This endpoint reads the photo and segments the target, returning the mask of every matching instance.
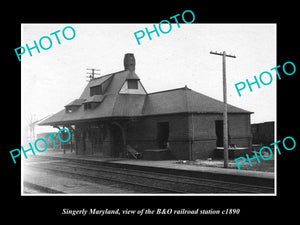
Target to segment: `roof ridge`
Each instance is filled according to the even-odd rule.
[[[217,102],[221,104],[223,104],[225,103],[221,100],[214,98],[202,93],[192,90],[190,91],[196,93],[194,94],[199,94],[203,96],[204,96],[204,97]],[[253,113],[253,112],[243,109],[237,106],[233,105],[232,104],[227,102],[227,106],[234,108],[238,110],[241,110],[248,113]]]
[[[148,95],[160,93],[167,92],[175,91],[180,90],[192,90],[186,86],[184,87],[172,89],[161,91],[154,92],[150,93],[148,93]]]

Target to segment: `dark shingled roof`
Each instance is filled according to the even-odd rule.
[[[87,98],[84,102],[84,103],[93,102],[102,102],[104,100],[104,96],[102,95],[94,95],[92,96]]]
[[[179,113],[187,112],[190,113],[223,113],[224,107],[222,102],[218,100],[212,98],[200,93],[194,91],[186,87],[176,89],[159,92],[153,93],[148,95],[143,114],[146,115],[164,114]],[[251,112],[244,110],[228,104],[228,113],[251,113]]]
[[[117,117],[124,117],[145,116],[169,114],[180,113],[223,113],[223,102],[194,91],[186,87],[147,94],[118,94],[126,79],[139,79],[136,74],[127,70],[125,70],[90,80],[79,99],[76,99],[67,105],[79,105],[78,109],[72,112],[67,113],[65,109],[62,110],[50,117],[40,123],[39,125],[56,125],[70,123],[75,121],[79,121],[102,118]],[[98,95],[90,96],[90,88],[98,85],[102,85],[104,89],[103,95]],[[250,114],[251,112],[244,110],[228,104],[228,113],[237,113]],[[92,109],[84,110],[83,102],[98,102],[99,105]]]

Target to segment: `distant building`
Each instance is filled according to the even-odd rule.
[[[251,124],[251,130],[253,138],[252,142],[254,143],[252,144],[260,144],[269,146],[269,145],[275,141],[274,138],[274,121],[271,121],[267,122]]]
[[[212,157],[214,151],[217,146],[223,146],[223,103],[217,100],[194,91],[186,87],[152,93],[147,93],[135,71],[135,59],[133,54],[127,53],[124,59],[124,70],[96,78],[90,80],[80,97],[67,104],[64,109],[44,121],[39,125],[51,125],[58,128],[67,127],[72,133],[72,144],[77,154],[96,154],[115,157],[123,156],[127,145],[141,153],[147,150],[169,149],[172,157],[176,159],[195,159]],[[229,143],[241,147],[251,148],[251,141],[250,112],[228,104]]]
[[[45,139],[45,138],[48,135],[51,135],[51,138],[54,141],[52,142],[50,139],[50,137],[49,137],[49,141],[47,143],[47,149],[56,149],[63,148],[67,149],[70,148],[70,143],[68,142],[64,143],[60,142],[58,138],[57,133],[56,133],[52,135],[51,134],[55,132],[41,132],[36,135],[36,139],[40,139],[38,138]],[[37,141],[37,147],[40,149],[44,149],[45,147],[45,145],[43,141],[39,141],[38,143]],[[55,147],[53,143],[53,142],[55,143]],[[65,139],[67,139],[66,137]]]
[[[39,138],[45,139],[45,135],[46,136],[51,134],[51,132],[41,132],[43,133],[39,133],[36,135],[36,139],[40,139]],[[37,143],[37,147],[40,149],[44,149],[45,145],[44,142],[40,141],[38,142]],[[47,148],[54,148],[53,142],[52,141],[48,141],[50,142],[47,142]],[[54,141],[54,143],[59,143],[59,141],[56,134],[52,136],[52,137]]]

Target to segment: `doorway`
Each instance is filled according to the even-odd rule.
[[[216,119],[215,124],[216,137],[217,137],[216,143],[217,147],[224,147],[224,143],[223,140],[224,136],[223,127],[223,120],[217,120]],[[230,144],[229,126],[229,121],[228,124],[228,144]]]
[[[169,137],[169,122],[161,122],[157,123],[157,143],[159,148],[167,148],[167,144]]]
[[[124,145],[123,141],[122,132],[120,127],[116,125],[112,125],[111,129],[112,143],[112,149],[111,156],[114,157],[120,157],[122,152],[123,152]]]
[[[215,124],[216,137],[217,137],[216,143],[217,147],[223,147],[224,143],[223,145],[223,135],[224,137],[223,130],[223,120],[217,120],[216,119]]]

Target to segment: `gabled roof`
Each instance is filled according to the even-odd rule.
[[[67,113],[65,109],[60,111],[49,118],[45,120],[41,123],[39,125],[61,124],[73,121],[86,120],[99,118],[116,117],[123,117],[141,115],[143,106],[144,105],[145,95],[128,95],[118,94],[122,86],[130,73],[130,70],[124,70],[94,79],[90,80],[84,90],[79,99],[76,99],[67,105],[81,105],[75,112]],[[99,85],[104,85],[105,89],[103,95],[98,95],[90,96],[90,88]],[[84,110],[83,104],[89,102],[101,102],[98,106],[93,109],[89,110]]]
[[[68,113],[63,109],[38,125],[56,125],[69,123],[79,121],[94,119],[114,117],[123,117],[146,116],[181,113],[223,113],[223,103],[220,101],[194,91],[186,87],[147,94],[120,94],[119,92],[126,79],[135,78],[139,79],[135,73],[134,74],[128,70],[125,70],[90,80],[79,99],[76,99],[67,105],[78,105],[79,107],[75,112]],[[103,85],[105,90],[104,95],[98,95],[90,96],[90,88],[99,85]],[[228,104],[228,113],[235,113],[250,114],[251,112],[244,110]],[[83,104],[86,102],[96,102],[101,103],[96,107],[89,110],[85,110]]]

